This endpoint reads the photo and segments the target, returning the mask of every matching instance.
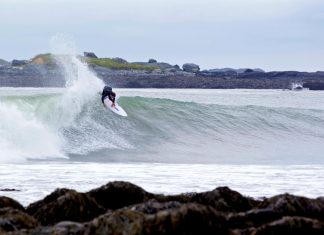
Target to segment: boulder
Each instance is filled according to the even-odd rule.
[[[268,224],[266,224],[258,228],[254,231],[251,233],[254,235],[271,235],[275,234],[294,235],[323,235],[324,233],[324,223],[317,220],[300,217],[285,217],[281,219]]]
[[[221,214],[217,212],[214,208],[194,203],[190,203],[182,205],[178,208],[168,210],[164,210],[152,215],[146,215],[144,222],[144,234],[175,234],[179,235],[192,234],[228,234],[228,225],[225,217]]]
[[[99,58],[94,54],[96,53],[90,52],[84,52],[84,57],[91,58]]]
[[[85,234],[85,230],[86,224],[76,223],[78,222],[63,221],[65,222],[60,222],[56,224],[53,226],[49,226],[39,227],[32,231],[31,235],[69,235],[76,234],[78,235]]]
[[[261,226],[261,225],[269,223],[282,218],[282,217],[281,213],[276,212],[272,210],[266,209],[254,209],[247,212],[234,213],[230,213],[227,218],[229,225],[230,229],[241,229],[257,227]]]
[[[87,229],[84,234],[91,235],[103,235],[101,234],[110,235],[126,234],[129,235],[136,235],[143,234],[143,230],[145,216],[144,213],[127,209],[121,209],[123,210],[118,210],[112,213],[108,213],[104,215],[100,216],[92,221],[88,224]]]
[[[23,229],[33,229],[37,227],[38,226],[38,222],[31,216],[20,210],[15,209],[6,207],[8,208],[1,208],[0,211],[0,234],[3,234],[3,232],[15,231]]]
[[[288,194],[284,194],[276,196],[264,200],[257,208],[264,208],[278,212],[282,214],[282,216],[299,216],[318,219],[324,221],[324,200],[320,198],[316,199],[311,199],[304,197],[296,196]]]
[[[157,60],[153,59],[149,59],[148,62],[149,63],[157,63]]]
[[[179,202],[175,201],[171,201],[162,203],[157,201],[154,199],[143,203],[134,205],[129,207],[130,210],[142,212],[146,214],[155,214],[163,210],[173,209],[181,207],[183,204]]]
[[[128,63],[127,60],[117,57],[116,58],[112,58],[113,61],[117,63],[123,64],[127,64]]]
[[[59,188],[61,189],[57,189],[43,199],[35,202],[29,205],[26,209],[27,213],[31,215],[35,214],[37,210],[41,209],[44,206],[54,201],[59,197],[69,192],[77,192],[74,190],[63,188]]]
[[[88,224],[88,228],[85,232],[85,234],[126,234],[130,235],[141,234],[151,235],[160,234],[175,234],[179,235],[192,234],[228,234],[228,227],[225,217],[213,209],[213,208],[198,204],[188,204],[170,209],[162,210],[152,214],[146,214],[140,211],[132,210],[125,208],[114,211],[101,216],[95,219]]]
[[[243,196],[239,193],[230,189],[227,187],[219,187],[215,189],[216,190],[201,193],[183,194],[171,196],[167,196],[164,200],[162,197],[162,200],[171,201],[169,200],[178,201],[184,203],[189,203],[187,202],[195,203],[199,203],[205,205],[211,206],[219,211],[230,212],[242,212],[247,211],[252,209],[257,202],[251,198],[247,198]]]
[[[244,73],[250,73],[255,71],[251,69],[250,69],[246,69],[245,68]]]
[[[70,191],[65,194],[48,203],[45,204],[36,210],[36,212],[32,215],[43,225],[52,225],[58,222],[67,220],[77,222],[83,222],[88,221],[106,212],[106,210],[97,203],[95,199],[84,193],[79,193],[74,191]]]
[[[4,196],[0,196],[0,208],[11,207],[9,208],[17,209],[23,211],[25,210],[23,206],[18,202],[8,197]]]
[[[184,71],[194,73],[196,73],[200,71],[200,67],[197,65],[193,63],[185,63],[182,67]]]
[[[135,204],[141,203],[146,201],[154,197],[154,195],[147,192],[143,189],[133,184],[128,182],[118,181],[114,181],[96,189],[91,190],[88,195],[96,199],[98,203],[107,209],[116,209]]]
[[[23,66],[29,63],[29,61],[27,60],[13,60],[11,63],[12,66],[18,66],[16,67],[20,66]]]

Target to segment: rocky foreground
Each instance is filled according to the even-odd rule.
[[[205,70],[201,71],[199,65],[191,63],[186,63],[181,66],[160,62],[154,59],[149,59],[148,62],[129,62],[121,58],[98,58],[93,52],[85,52],[83,56],[78,56],[81,60],[88,64],[90,69],[100,78],[106,83],[117,88],[210,88],[215,89],[219,88],[223,89],[236,88],[259,89],[291,89],[293,84],[297,83],[312,90],[324,90],[324,71],[315,72],[279,71],[266,72],[261,69],[235,69],[229,68]],[[29,60],[14,60],[10,62],[0,59],[0,86],[11,87],[63,87],[65,84],[64,73],[51,54],[40,54]]]
[[[7,197],[0,197],[0,234],[48,235],[89,234],[119,234],[123,235],[148,234],[198,234],[263,235],[284,234],[301,235],[324,234],[324,198],[311,199],[285,194],[259,200],[243,196],[239,193],[226,187],[220,187],[208,192],[200,193],[190,193],[170,196],[149,193],[137,186],[127,182],[115,181],[85,193],[80,193],[71,189],[57,189],[42,200],[33,203],[25,208],[14,200]]]

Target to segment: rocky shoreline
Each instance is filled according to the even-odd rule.
[[[159,62],[153,59],[149,59],[148,62],[128,62],[121,58],[98,58],[93,52],[86,52],[79,58],[87,63],[93,72],[106,83],[117,88],[194,88],[227,89],[241,88],[250,89],[291,89],[293,83],[301,84],[306,88],[313,90],[324,90],[324,72],[320,71],[316,72],[300,72],[296,71],[266,72],[260,69],[233,69],[229,68],[221,69],[213,69],[201,71],[198,65],[191,63],[186,63],[180,69],[180,66]],[[63,87],[65,83],[62,72],[58,64],[51,58],[52,54],[41,54],[29,60],[15,60],[8,62],[4,60],[0,60],[0,87]]]
[[[166,195],[149,193],[140,187],[130,183],[121,181],[114,181],[85,193],[81,193],[71,189],[60,188],[56,190],[41,200],[33,203],[25,208],[16,201],[8,197],[0,196],[0,234],[47,235],[53,234],[57,235],[80,234],[131,234],[216,234],[241,235],[300,234],[324,234],[324,198],[310,199],[303,197],[286,194],[278,195],[270,198],[256,199],[246,197],[226,187],[220,187],[208,192],[198,193],[188,193],[177,195]]]

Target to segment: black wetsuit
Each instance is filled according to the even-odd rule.
[[[115,100],[116,94],[113,92],[111,87],[107,86],[105,86],[102,92],[102,103],[104,103],[104,100],[107,96],[114,104]]]

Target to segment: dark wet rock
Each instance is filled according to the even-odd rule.
[[[162,198],[161,200],[166,200],[166,201],[170,200],[177,201],[184,203],[193,202],[211,206],[219,211],[234,212],[239,212],[251,210],[253,206],[257,203],[255,200],[243,196],[239,193],[230,189],[227,187],[219,187],[215,189],[216,190],[201,193],[183,194],[171,196],[167,196],[166,198]]]
[[[13,60],[11,63],[12,66],[23,66],[28,64],[30,62],[27,60]]]
[[[186,204],[176,208],[160,211],[154,214],[148,214],[138,211],[130,210],[125,208],[100,216],[89,223],[89,228],[85,234],[165,234],[227,234],[228,229],[225,217],[218,213],[213,208],[198,204]]]
[[[288,194],[284,194],[269,198],[260,203],[259,208],[265,208],[273,211],[278,212],[285,216],[301,216],[305,217],[318,219],[324,221],[324,202],[321,198],[317,199],[311,199],[304,197],[296,196]]]
[[[108,235],[123,234],[128,235],[143,234],[143,230],[145,215],[141,212],[129,210],[123,209],[125,210],[118,210],[112,213],[108,213],[104,215],[100,216],[89,223],[88,228],[85,234],[94,235],[99,235],[103,234]]]
[[[58,222],[67,220],[77,222],[83,222],[88,221],[104,213],[106,210],[97,203],[95,199],[84,193],[79,193],[74,191],[70,191],[50,202],[45,204],[36,210],[36,212],[32,214],[42,225],[49,225],[54,224]]]
[[[255,71],[251,69],[247,69],[243,71],[245,72],[243,73],[250,73]]]
[[[129,207],[130,211],[131,210],[142,212],[146,214],[155,214],[159,212],[159,211],[173,209],[181,207],[183,204],[179,202],[175,201],[171,201],[162,203],[157,201],[153,199],[143,203],[134,205]]]
[[[153,59],[149,59],[148,63],[157,63],[157,60]]]
[[[17,209],[23,211],[25,210],[23,206],[18,202],[13,199],[10,198],[5,196],[0,196],[0,208],[11,207],[9,208]]]
[[[26,209],[27,213],[31,215],[35,214],[37,210],[41,209],[44,206],[54,201],[61,196],[62,196],[69,192],[77,192],[74,190],[64,188],[60,188],[58,189],[57,189],[43,199],[30,204]]]
[[[182,67],[184,71],[188,72],[195,73],[199,72],[200,68],[199,66],[193,63],[185,63]]]
[[[324,90],[324,81],[310,81],[303,83],[303,87],[306,88],[310,89],[311,90]]]
[[[254,209],[247,212],[233,213],[229,214],[227,218],[230,228],[234,229],[254,227],[258,227],[264,224],[269,223],[282,218],[282,214],[268,209]]]
[[[107,209],[116,209],[131,205],[132,205],[144,202],[154,197],[154,195],[147,192],[140,187],[128,182],[118,181],[114,181],[91,191],[87,193],[92,197],[96,199],[98,203]]]
[[[85,234],[85,232],[86,224],[77,223],[75,222],[66,221],[58,223],[51,227],[40,227],[31,232],[31,235],[73,235],[81,235]]]
[[[3,188],[5,189],[0,189],[0,191],[7,192],[18,192],[22,190],[18,190],[13,188]]]
[[[11,231],[15,231],[23,229],[32,229],[37,227],[38,225],[38,221],[37,223],[36,219],[31,216],[20,210],[15,209],[6,207],[8,208],[1,208],[0,211],[0,234],[5,231],[7,232]]]
[[[203,193],[199,193],[193,196],[192,201],[206,205],[212,206],[221,211],[229,211],[238,212],[247,211],[251,209],[256,202],[253,199],[244,197],[239,193],[226,187],[219,187],[215,189],[215,190]]]
[[[113,61],[121,64],[127,64],[128,63],[127,60],[117,57],[116,58],[112,58]]]
[[[323,235],[324,233],[324,223],[317,220],[300,217],[284,217],[284,218],[262,226],[258,228],[250,234],[257,235],[293,235]]]
[[[99,58],[94,54],[96,53],[90,52],[84,52],[84,57],[91,58]]]
[[[178,208],[167,210],[161,211],[155,214],[151,215],[147,215],[144,224],[145,231],[144,234],[211,234],[228,234],[228,227],[227,222],[224,216],[216,211],[214,208],[194,203],[188,203],[190,204],[185,204]]]

